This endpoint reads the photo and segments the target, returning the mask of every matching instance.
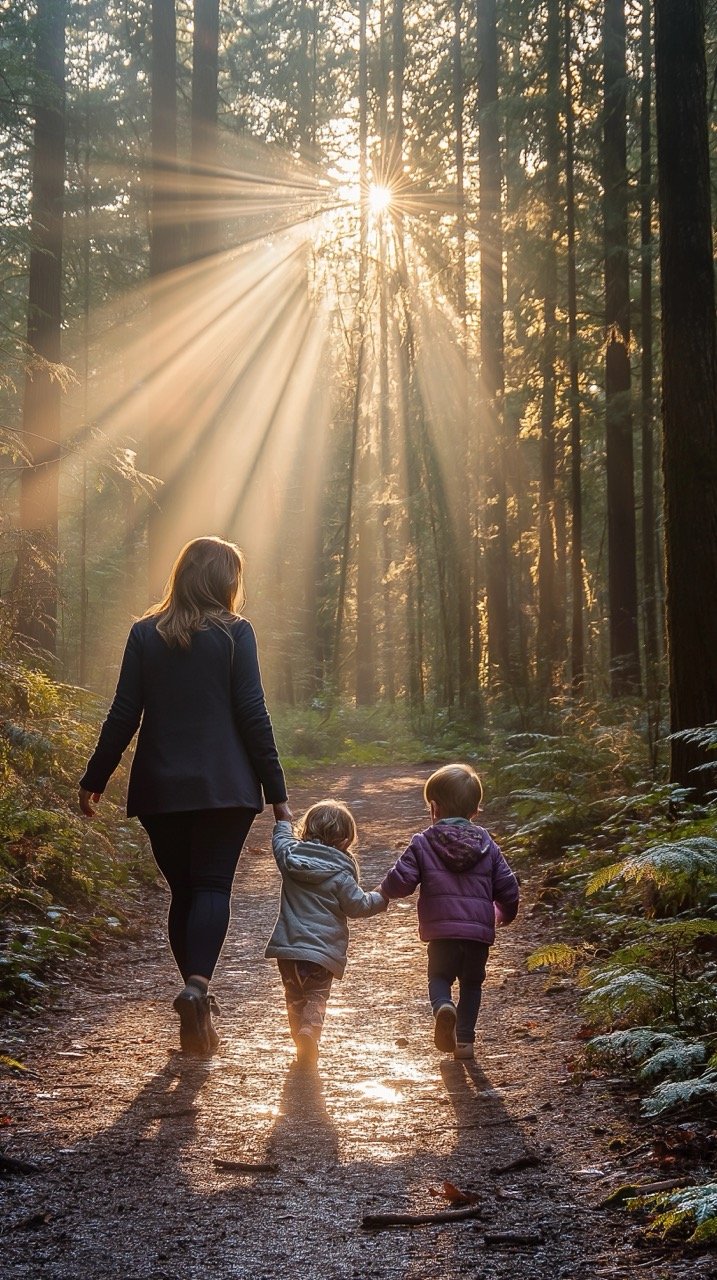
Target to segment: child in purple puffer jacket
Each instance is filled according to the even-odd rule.
[[[431,814],[432,825],[414,838],[378,888],[387,900],[408,896],[420,885],[418,905],[419,937],[428,944],[428,988],[435,1021],[434,1044],[459,1059],[473,1059],[476,1024],[489,949],[495,938],[495,926],[511,924],[518,912],[519,882],[488,832],[474,823],[482,797],[482,786],[476,771],[463,763],[443,767],[431,775],[424,788],[424,798]],[[459,981],[458,1007],[452,1002],[452,984]]]

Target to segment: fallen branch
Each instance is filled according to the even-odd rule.
[[[236,1161],[219,1158],[215,1158],[213,1162],[215,1168],[223,1171],[239,1173],[274,1173],[279,1171],[279,1165],[275,1163]]]
[[[372,1230],[393,1226],[412,1226],[446,1224],[479,1217],[483,1211],[477,1206],[471,1206],[465,1209],[449,1210],[444,1212],[415,1214],[405,1213],[365,1215],[362,1220],[362,1228]]]
[[[502,1166],[496,1166],[489,1168],[489,1173],[494,1176],[523,1169],[542,1165],[544,1162],[542,1158],[534,1153],[527,1153]]]
[[[507,1245],[514,1246],[540,1246],[546,1244],[543,1235],[532,1233],[503,1232],[486,1235],[483,1242],[485,1247],[489,1248]]]

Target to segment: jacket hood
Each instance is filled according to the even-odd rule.
[[[425,841],[448,869],[454,872],[458,872],[472,869],[490,849],[491,838],[484,829],[468,823],[439,823],[422,832]]]
[[[351,854],[315,841],[301,841],[287,854],[286,865],[293,879],[299,882],[314,884],[322,882],[342,872],[352,875],[354,879],[358,879],[357,866]]]

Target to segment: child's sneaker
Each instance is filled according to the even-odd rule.
[[[441,1006],[435,1014],[434,1043],[437,1049],[446,1052],[456,1052],[456,1008],[451,1002]]]
[[[474,1047],[473,1043],[467,1042],[457,1042],[454,1051],[454,1060],[470,1060],[474,1059]]]
[[[297,1063],[303,1066],[310,1067],[316,1065],[318,1058],[318,1044],[312,1029],[307,1027],[301,1027],[297,1033],[295,1039],[297,1059]]]

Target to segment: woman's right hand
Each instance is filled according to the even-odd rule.
[[[274,816],[276,822],[282,821],[293,822],[293,814],[287,801],[272,805]]]

